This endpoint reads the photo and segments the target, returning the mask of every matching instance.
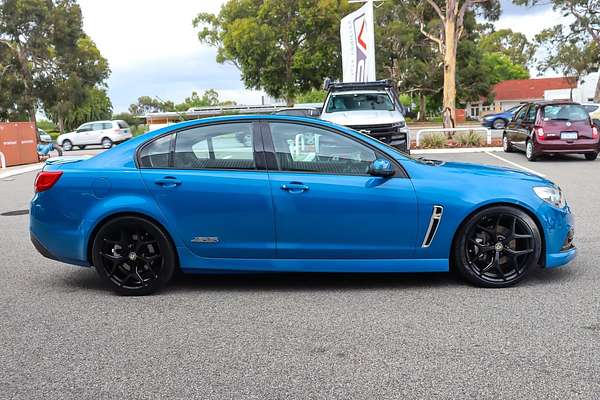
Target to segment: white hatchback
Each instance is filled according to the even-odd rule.
[[[100,145],[104,148],[108,149],[115,143],[124,142],[132,137],[131,130],[127,123],[121,120],[113,121],[97,121],[86,123],[77,128],[75,131],[59,135],[57,139],[57,144],[63,148],[63,150],[68,151],[72,150],[74,146],[84,149],[88,145]]]

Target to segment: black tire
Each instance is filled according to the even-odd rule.
[[[73,149],[73,145],[71,141],[67,139],[65,139],[62,143],[62,145],[61,146],[64,151],[70,151]]]
[[[463,278],[475,285],[482,287],[498,288],[511,286],[520,282],[539,261],[542,247],[541,235],[536,224],[528,214],[517,208],[506,206],[494,206],[475,213],[460,229],[454,242],[453,255],[453,261],[455,268]]]
[[[507,123],[507,121],[501,118],[497,118],[499,119],[495,119],[492,123],[492,128],[495,129],[503,129],[506,127]]]
[[[506,134],[505,132],[503,135],[503,148],[504,152],[510,153],[514,150],[511,143]]]
[[[596,152],[592,153],[586,153],[585,156],[586,160],[593,161],[597,159],[598,155],[598,153]]]
[[[537,161],[537,157],[535,153],[535,146],[534,142],[530,139],[528,139],[526,143],[526,157],[528,161],[533,162]]]
[[[113,146],[113,142],[110,138],[106,137],[103,137],[101,141],[101,146],[105,149],[109,149]]]
[[[86,145],[81,145],[77,146],[80,150],[84,150],[86,147]]]
[[[164,287],[171,279],[176,268],[176,255],[172,244],[166,233],[154,223],[144,218],[136,216],[123,216],[112,219],[103,224],[95,235],[92,247],[92,261],[98,273],[113,290],[122,295],[145,295],[153,293]]]

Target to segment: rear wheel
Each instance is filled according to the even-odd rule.
[[[526,147],[526,159],[532,162],[537,160],[537,156],[535,154],[535,148],[534,144],[532,140],[527,140]]]
[[[504,129],[506,126],[506,122],[504,119],[500,118],[493,121],[492,126],[495,129]]]
[[[73,147],[73,146],[71,141],[67,139],[62,142],[62,146],[61,146],[64,151],[71,151]]]
[[[598,155],[598,153],[596,152],[592,153],[586,153],[585,156],[586,160],[593,161],[597,159]]]
[[[172,244],[162,229],[152,222],[143,218],[134,216],[123,216],[109,221],[100,228],[94,239],[92,250],[92,261],[99,274],[115,292],[125,295],[145,295],[158,291],[168,283],[172,277],[175,269],[176,259]]]
[[[532,267],[536,265],[541,253],[541,236],[536,224],[529,215],[518,209],[506,206],[496,206],[478,212],[461,228],[455,241],[453,252],[455,265],[459,273],[468,281],[478,286],[487,287],[505,287],[513,285],[522,280]]]

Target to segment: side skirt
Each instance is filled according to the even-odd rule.
[[[315,259],[248,259],[226,258],[203,258],[195,255],[185,248],[178,247],[181,266],[181,270],[186,273],[210,273],[215,271],[264,272],[344,272],[348,273],[391,272],[449,272],[449,259]]]

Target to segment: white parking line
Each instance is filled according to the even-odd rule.
[[[496,158],[506,163],[523,170],[530,173],[543,177],[547,176],[537,171],[536,171],[520,165],[497,155],[486,151],[485,153],[492,157]]]

